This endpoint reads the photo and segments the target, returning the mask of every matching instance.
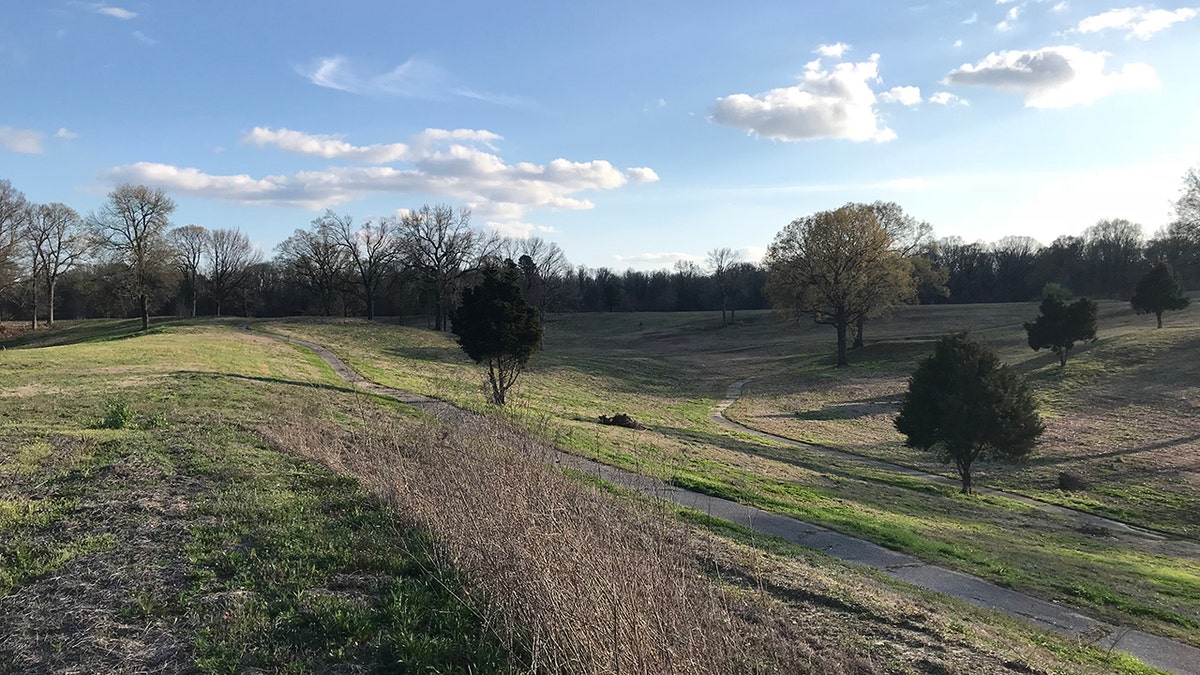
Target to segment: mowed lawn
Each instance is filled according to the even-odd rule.
[[[745,312],[729,327],[714,314],[611,314],[550,317],[543,352],[536,356],[504,413],[571,451],[817,523],[1054,600],[1067,602],[1112,621],[1200,643],[1200,567],[1194,545],[1112,536],[1002,497],[959,495],[956,490],[887,471],[730,431],[707,418],[730,382],[756,376],[729,416],[757,429],[939,472],[948,470],[929,456],[905,449],[891,423],[908,374],[940,334],[966,329],[996,344],[1008,360],[1029,377],[1043,403],[1049,434],[1032,461],[1017,467],[983,464],[980,481],[1185,536],[1195,532],[1196,495],[1174,471],[1187,465],[1189,389],[1187,356],[1192,312],[1170,318],[1162,332],[1118,303],[1103,304],[1101,340],[1079,348],[1063,373],[1052,355],[1028,350],[1020,324],[1037,314],[1034,304],[902,308],[891,317],[867,324],[867,348],[852,354],[849,370],[832,367],[833,330],[826,327],[778,322],[765,312]],[[486,411],[482,372],[459,351],[451,336],[417,328],[352,321],[268,321],[260,328],[327,344],[367,376],[384,384],[423,392]],[[650,428],[636,431],[596,424],[597,415],[627,412]],[[1083,475],[1089,487],[1071,494],[1057,491],[1057,474],[1064,469]],[[1139,380],[1158,396],[1139,399],[1133,384]],[[1155,420],[1134,435],[1128,431],[1137,418]],[[1095,461],[1115,467],[1110,474],[1094,470]]]
[[[350,389],[309,351],[234,330],[237,321],[162,321],[145,334],[133,322],[95,321],[10,338],[0,360],[0,672],[512,672],[519,669],[467,599],[474,580],[447,566],[435,533],[412,526],[370,487],[378,474],[361,481],[303,460],[277,441],[293,432],[365,435],[383,418],[392,434],[429,423],[413,410]],[[545,409],[527,406],[512,416],[579,449],[682,481],[705,482],[714,490],[744,488],[746,497],[796,491],[774,507],[794,509],[803,482],[784,477],[802,463],[750,444],[729,451],[703,416],[726,380],[766,357],[773,367],[791,365],[790,332],[759,317],[741,327],[717,329],[706,316],[664,316],[613,323],[584,316],[551,332],[544,371],[531,373],[521,396],[541,395]],[[762,598],[750,619],[796,631],[819,658],[808,671],[881,672],[1152,672],[1132,659],[1061,638],[849,565],[684,512],[706,542],[716,532],[724,543],[704,544],[715,587],[735,598]],[[441,334],[360,323],[341,325],[271,324],[329,343],[378,380],[456,397],[483,410],[476,371]],[[677,432],[592,429],[591,413],[626,410]],[[728,330],[765,336],[760,358],[728,345]],[[716,352],[729,356],[707,379],[689,374]],[[860,482],[813,464],[810,480]],[[659,354],[639,353],[639,331],[663,345]],[[554,381],[587,376],[568,390]],[[617,353],[592,354],[607,339]],[[884,526],[899,522],[892,512],[880,511]]]
[[[228,323],[164,322],[148,333],[135,332],[136,321],[95,321],[11,339],[0,353],[0,673],[62,672],[328,672],[347,667],[387,671],[400,667],[441,672],[510,672],[505,655],[483,629],[476,614],[458,599],[454,573],[436,565],[427,536],[358,488],[356,481],[271,449],[256,430],[289,409],[309,410],[331,419],[350,418],[364,401],[312,354],[257,336],[235,333]]]

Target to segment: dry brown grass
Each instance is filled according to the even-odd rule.
[[[552,448],[496,421],[462,421],[457,429],[437,423],[400,424],[365,404],[355,430],[319,420],[327,417],[314,408],[283,417],[261,431],[277,449],[293,452],[360,479],[362,485],[434,535],[444,566],[461,572],[460,583],[486,624],[520,665],[541,673],[737,673],[1036,672],[1061,664],[1011,633],[990,630],[950,612],[930,600],[900,593],[849,569],[816,567],[804,560],[772,555],[684,526],[667,506],[628,501],[553,468]]]

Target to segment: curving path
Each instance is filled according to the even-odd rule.
[[[561,452],[557,454],[555,464],[583,471],[620,486],[673,502],[790,542],[818,550],[845,561],[861,564],[929,590],[939,592],[987,609],[994,609],[1044,629],[1102,648],[1121,650],[1156,668],[1186,675],[1200,675],[1200,649],[1173,640],[1126,627],[1113,626],[1055,603],[1001,587],[980,578],[925,563],[909,555],[901,553],[809,523],[723,499],[674,487],[660,480]],[[367,380],[326,347],[313,342],[261,332],[255,334],[311,349],[351,386],[409,404],[451,424],[464,424],[477,415],[437,399],[388,387]],[[729,388],[735,397],[717,408],[723,412],[740,394],[744,380]],[[737,424],[738,431],[769,436]],[[250,331],[249,322],[237,327],[242,331]]]
[[[1170,538],[1159,533],[1120,521],[1053,504],[1015,493],[975,485],[974,492],[995,495],[1010,499],[1047,513],[1075,520],[1080,527],[1103,528],[1114,538],[1136,542],[1149,552],[1200,560],[1200,545],[1192,541]],[[961,487],[960,481],[951,477],[930,473],[914,468],[835,449],[806,443],[746,426],[727,417],[725,412],[740,399],[746,385],[757,378],[752,377],[735,382],[728,387],[725,398],[716,405],[709,419],[729,429],[813,453],[850,461],[955,488]]]

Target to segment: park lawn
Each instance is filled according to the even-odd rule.
[[[344,386],[314,354],[256,336],[240,334],[219,323],[176,322],[137,334],[134,322],[90,322],[20,337],[0,353],[0,391],[4,392],[0,447],[0,672],[60,671],[119,672],[170,670],[228,673],[257,669],[289,673],[324,672],[345,667],[392,668],[397,664],[440,672],[511,672],[504,653],[488,636],[471,607],[458,600],[454,571],[435,565],[430,538],[358,488],[356,481],[271,449],[254,430],[290,406],[317,411],[333,420],[352,420],[361,405],[378,405]]]
[[[20,338],[3,352],[4,391],[24,390],[6,399],[0,441],[0,625],[4,627],[0,672],[34,669],[147,670],[185,663],[202,672],[231,672],[253,668],[283,672],[311,672],[360,667],[379,670],[396,661],[437,672],[511,672],[455,589],[459,578],[429,555],[437,536],[402,526],[403,520],[354,481],[277,450],[263,440],[263,432],[313,422],[363,430],[381,413],[402,424],[422,424],[422,414],[349,389],[309,351],[231,330],[231,322],[180,321],[139,335],[132,324],[97,322]],[[912,672],[912,668],[992,670],[1021,666],[1049,672],[1152,672],[1132,659],[1048,635],[1011,620],[779,542],[770,543],[695,513],[683,519],[740,541],[714,553],[738,573],[720,580],[751,593],[768,589],[821,648],[881,672]],[[710,466],[697,452],[659,470],[686,481],[689,466]],[[622,430],[634,447],[651,448],[634,433]],[[1187,576],[1168,579],[1187,593]]]
[[[1194,540],[1200,538],[1200,436],[1193,427],[1200,406],[1200,328],[1195,327],[1200,314],[1192,311],[1168,317],[1162,331],[1117,303],[1104,303],[1099,341],[1077,347],[1064,371],[1051,354],[1029,351],[1019,328],[989,335],[1009,363],[1026,376],[1042,405],[1047,431],[1038,450],[1027,461],[1013,465],[983,462],[977,483],[1016,492]],[[949,469],[930,454],[906,448],[892,424],[915,363],[931,350],[931,343],[893,340],[886,324],[878,332],[885,341],[871,344],[857,355],[861,362],[844,372],[824,364],[811,364],[791,371],[766,375],[752,382],[728,415],[743,424],[779,435],[950,475]],[[1086,489],[1069,493],[1058,490],[1058,474],[1064,470],[1080,476],[1088,483]]]
[[[849,371],[831,368],[820,350],[832,331],[776,324],[762,314],[749,315],[741,324],[722,328],[712,315],[589,315],[557,317],[548,325],[544,352],[537,356],[506,413],[545,434],[573,452],[811,521],[1048,598],[1070,602],[1107,619],[1195,642],[1200,628],[1200,566],[1184,552],[1135,540],[1111,541],[1081,532],[1073,521],[1036,511],[1011,500],[992,497],[961,497],[957,491],[891,472],[729,432],[706,417],[731,380],[758,373],[784,397],[801,390],[814,419],[798,420],[821,433],[819,439],[795,433],[795,414],[765,405],[766,414],[752,417],[745,411],[763,389],[759,379],[751,384],[749,403],[738,403],[732,415],[766,430],[893,460],[914,459],[899,443],[891,425],[892,407],[908,371],[937,335],[960,326],[1007,341],[1005,354],[1016,353],[1019,342],[1009,336],[1030,306],[910,308],[867,327],[879,342],[861,353]],[[458,351],[451,336],[412,328],[357,322],[270,321],[263,328],[326,344],[378,382],[435,395],[485,411],[480,371]],[[628,411],[651,428],[636,432],[594,424],[595,415]],[[915,464],[945,470],[918,456]],[[991,484],[994,467],[986,466],[986,480]],[[1081,351],[1079,359],[1102,344]]]

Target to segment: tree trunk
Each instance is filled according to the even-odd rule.
[[[1162,320],[1163,311],[1157,311],[1156,314],[1157,324],[1157,328],[1161,329],[1163,325]]]
[[[198,295],[197,286],[198,281],[194,275],[191,284],[191,317],[195,318],[197,314]]]
[[[1063,349],[1059,351],[1060,368],[1064,368],[1067,362],[1068,354],[1067,350]]]
[[[970,466],[969,464],[960,464],[959,471],[962,482],[961,493],[964,494],[972,494],[972,478]]]
[[[53,328],[55,319],[54,309],[55,299],[56,280],[48,282],[48,305],[47,309],[48,317],[47,326]]]
[[[220,318],[221,315],[221,299],[214,299],[215,303],[215,315]]]
[[[837,367],[844,367],[848,366],[847,351],[847,333],[848,327],[845,321],[836,324],[837,336]]]
[[[31,330],[37,330],[38,303],[37,282],[35,275],[31,280],[32,313],[31,318]]]
[[[864,328],[866,319],[862,317],[856,320],[855,331],[853,343],[851,348],[856,349],[864,347],[864,341],[863,337],[864,333]]]
[[[370,292],[365,293],[366,309],[366,317],[369,321],[373,321],[375,318],[375,301],[374,294]]]
[[[139,300],[141,312],[142,326],[142,330],[148,330],[149,326],[149,317],[148,298],[147,294],[143,293],[139,295]]]

